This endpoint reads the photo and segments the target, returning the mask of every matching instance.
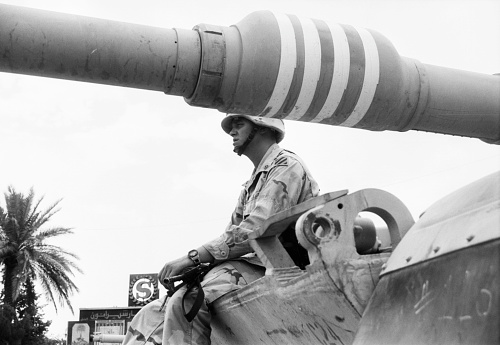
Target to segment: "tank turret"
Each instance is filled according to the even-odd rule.
[[[332,24],[325,21],[263,11],[252,13],[235,25],[228,27],[206,24],[197,25],[192,29],[165,29],[5,5],[0,5],[0,71],[161,91],[170,95],[183,96],[189,105],[218,109],[222,112],[247,114],[381,131],[386,130],[398,131],[417,130],[478,138],[489,143],[500,143],[500,77],[429,65],[399,55],[389,40],[377,32],[341,24]]]

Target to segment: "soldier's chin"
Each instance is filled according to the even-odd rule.
[[[239,155],[240,156],[241,156],[243,152],[241,151],[240,150],[240,146],[234,146],[233,151],[235,153]]]

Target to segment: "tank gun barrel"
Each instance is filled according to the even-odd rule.
[[[400,56],[388,39],[375,31],[266,11],[254,12],[235,25],[229,27],[206,24],[197,25],[192,30],[159,28],[0,4],[0,71],[152,90],[183,97],[189,105],[218,109],[222,112],[247,114],[381,131],[386,130],[398,131],[417,130],[471,137],[491,143],[500,144],[500,76],[469,72],[424,64],[416,60]]]

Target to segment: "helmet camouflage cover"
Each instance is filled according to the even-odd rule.
[[[222,120],[221,125],[222,129],[228,134],[229,134],[232,128],[232,120],[239,117],[244,118],[250,121],[256,125],[261,127],[272,128],[276,133],[276,138],[277,144],[283,140],[285,133],[285,129],[283,120],[279,119],[262,117],[260,116],[243,115],[237,114],[229,114]]]

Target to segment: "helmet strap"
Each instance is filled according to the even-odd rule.
[[[254,138],[259,128],[259,127],[254,125],[251,132],[249,134],[247,138],[243,144],[234,148],[233,151],[234,152],[238,154],[238,156],[241,156],[247,147]]]

